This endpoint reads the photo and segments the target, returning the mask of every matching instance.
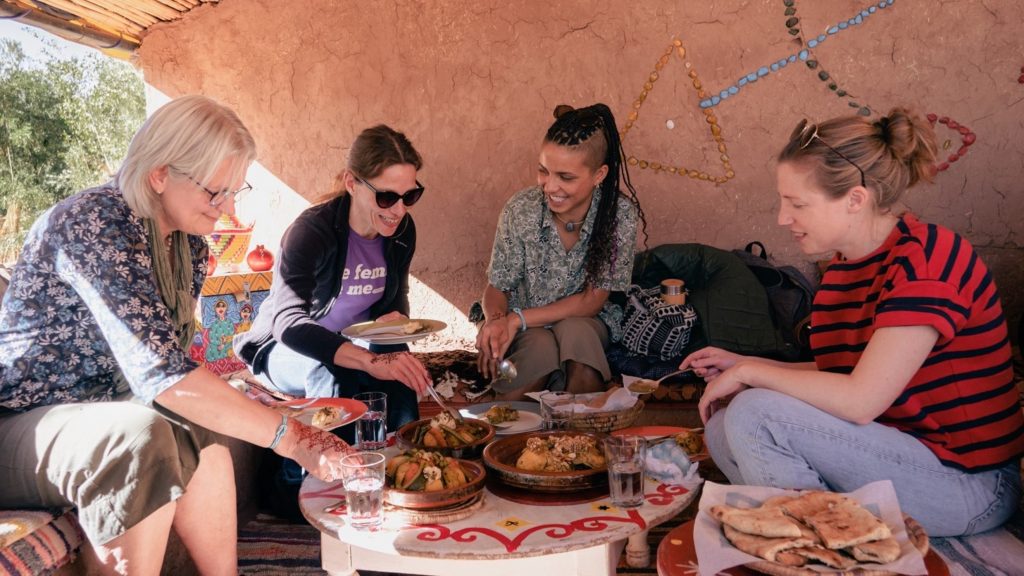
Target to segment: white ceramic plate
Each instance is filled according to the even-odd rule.
[[[351,339],[358,339],[377,344],[396,344],[412,342],[447,328],[447,324],[441,321],[426,319],[405,319],[386,322],[365,322],[352,325],[342,330],[340,334]],[[412,334],[404,333],[403,328],[407,323],[413,321],[421,323],[423,327],[418,331]]]
[[[464,417],[481,418],[491,406],[497,404],[506,405],[517,410],[520,419],[495,425],[496,435],[508,435],[540,430],[542,423],[538,403],[516,401],[514,402],[492,402],[476,404],[462,409],[460,412]]]

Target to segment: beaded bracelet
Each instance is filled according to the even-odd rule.
[[[275,433],[274,439],[268,448],[271,450],[275,450],[281,441],[285,434],[287,430],[288,426],[288,419],[287,415],[282,414],[282,420]]]

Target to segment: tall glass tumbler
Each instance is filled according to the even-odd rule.
[[[350,525],[357,530],[376,530],[383,524],[383,495],[385,476],[385,455],[375,452],[360,452],[344,455],[340,462],[345,490],[347,512]]]
[[[353,399],[362,402],[367,406],[367,410],[356,423],[355,437],[357,449],[367,451],[381,450],[386,446],[387,398],[386,394],[382,392],[364,392],[353,395]]]
[[[574,413],[575,395],[569,392],[549,392],[542,393],[540,398],[542,421],[542,427],[546,430],[564,430],[572,427],[572,421]]]
[[[606,437],[603,442],[609,479],[610,494],[613,505],[623,508],[632,508],[641,506],[644,501],[644,462],[646,453],[647,441],[643,436],[624,435]]]

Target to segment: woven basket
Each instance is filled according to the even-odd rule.
[[[606,433],[631,426],[636,420],[643,409],[645,403],[639,399],[632,407],[615,411],[573,414],[572,427],[576,429]]]

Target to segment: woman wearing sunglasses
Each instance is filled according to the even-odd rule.
[[[921,222],[898,204],[907,188],[934,176],[935,139],[928,121],[901,108],[875,121],[859,117],[837,118],[817,125],[801,122],[778,157],[779,225],[786,226],[806,254],[834,253],[813,303],[811,341],[815,362],[790,364],[745,357],[709,347],[687,356],[680,368],[692,367],[709,382],[699,404],[711,455],[733,483],[849,491],[876,480],[892,479],[903,511],[921,522],[931,536],[955,536],[983,531],[1000,525],[1016,510],[1020,496],[1020,460],[1024,447],[1024,424],[1013,379],[1006,325],[996,287],[988,270],[966,239],[941,226]]]
[[[364,130],[352,145],[347,167],[336,179],[337,193],[332,199],[305,210],[284,234],[270,293],[261,307],[250,331],[235,336],[235,350],[264,384],[288,394],[303,397],[349,397],[362,391],[379,391],[387,393],[387,426],[389,431],[418,418],[418,396],[430,382],[428,370],[403,346],[366,349],[355,345],[339,332],[354,323],[370,320],[394,320],[409,315],[408,286],[409,270],[416,243],[416,229],[408,209],[421,198],[425,190],[416,178],[422,159],[405,135],[383,124]],[[352,434],[352,427],[344,427],[341,434]]]
[[[625,290],[630,282],[638,223],[644,219],[629,178],[613,114],[603,103],[580,109],[560,105],[555,111],[556,118],[543,140],[538,165],[537,184],[515,194],[505,205],[498,224],[482,304],[484,319],[477,336],[478,366],[484,377],[497,377],[497,363],[507,356],[517,367],[517,376],[511,380],[498,380],[493,384],[500,399],[516,399],[528,392],[548,388],[584,392],[603,390],[611,375],[604,349],[620,325],[621,309],[607,305],[609,292]],[[624,184],[628,195],[619,188]]]

